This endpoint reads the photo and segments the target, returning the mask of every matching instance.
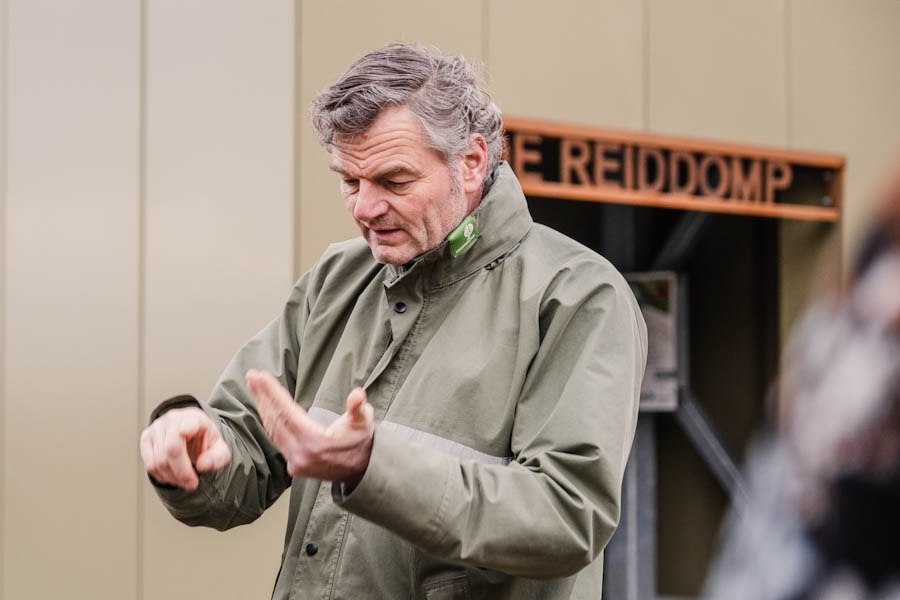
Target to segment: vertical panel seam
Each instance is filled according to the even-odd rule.
[[[786,134],[785,138],[788,146],[793,147],[793,103],[792,80],[793,65],[792,38],[791,32],[792,22],[792,5],[791,0],[784,0],[784,42],[785,64],[785,122]]]
[[[290,286],[300,275],[296,272],[299,268],[297,253],[298,239],[297,214],[299,210],[299,193],[300,189],[297,178],[299,171],[301,144],[299,132],[303,121],[297,108],[299,103],[300,73],[301,64],[299,58],[300,21],[301,17],[300,8],[303,0],[294,1],[293,15],[293,35],[294,51],[291,63],[292,87],[291,119],[293,132],[291,164],[291,228],[290,236],[294,244],[291,259],[290,273],[291,281],[287,282]]]
[[[292,211],[293,219],[293,251],[291,273],[294,282],[302,275],[299,271],[303,263],[301,239],[302,229],[300,221],[302,217],[302,187],[299,181],[301,174],[303,111],[301,104],[303,96],[302,91],[302,0],[294,0],[294,63],[292,68],[293,74],[293,97],[294,128],[293,145],[294,153],[292,166],[293,182],[293,191],[292,195],[293,207]]]
[[[482,0],[481,23],[481,45],[482,61],[484,66],[483,71],[483,75],[486,82],[490,85],[490,56],[489,52],[490,42],[490,0]]]
[[[0,85],[0,139],[0,177],[0,229],[3,233],[0,250],[0,309],[0,428],[0,481],[2,489],[6,489],[6,386],[7,334],[6,325],[7,303],[8,239],[7,184],[7,124],[8,96],[7,92],[8,52],[8,21],[7,0],[0,0],[0,19],[2,19],[2,45],[0,45]],[[6,542],[6,511],[5,494],[0,494],[0,599],[5,598]]]
[[[650,39],[650,35],[649,0],[642,0],[641,6],[642,12],[642,81],[642,124],[645,131],[650,130]]]
[[[137,303],[137,389],[136,432],[139,439],[144,426],[143,411],[145,404],[145,359],[146,263],[146,91],[147,9],[146,0],[139,0],[138,45],[139,49],[138,120],[138,276]],[[136,559],[135,599],[140,600],[144,597],[143,581],[144,555],[144,512],[143,489],[144,479],[142,463],[139,463],[136,480]]]

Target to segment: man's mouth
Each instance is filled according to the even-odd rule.
[[[370,228],[369,230],[377,241],[380,243],[389,243],[396,240],[396,238],[404,231],[399,228]]]

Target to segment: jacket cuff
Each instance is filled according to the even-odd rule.
[[[223,485],[222,480],[227,477],[227,472],[232,465],[228,464],[222,469],[197,473],[199,482],[196,490],[189,490],[176,486],[156,482],[148,475],[155,492],[168,511],[177,519],[186,522],[198,519],[216,512],[220,508],[223,491]],[[220,427],[223,439],[232,451],[232,461],[235,455],[235,440],[231,431],[227,428]]]
[[[209,512],[214,500],[210,492],[215,486],[214,481],[224,469],[218,471],[197,473],[199,482],[197,489],[192,491],[173,485],[156,481],[148,472],[148,478],[156,494],[171,513],[177,518],[189,518]],[[162,402],[154,408],[150,415],[149,420],[151,424],[157,419],[170,410],[191,407],[196,407],[202,409],[218,426],[220,421],[211,411],[194,397],[186,394],[172,397]],[[232,440],[219,425],[221,433],[229,448],[233,448]]]
[[[152,423],[166,412],[173,409],[191,407],[203,408],[201,404],[194,396],[184,394],[172,397],[162,402],[154,408],[150,415],[148,424]]]
[[[341,481],[332,483],[332,498],[340,507],[365,519],[382,526],[425,548],[436,542],[447,507],[447,489],[453,464],[451,458],[430,448],[417,446],[411,452],[411,445],[387,429],[376,427],[370,460],[366,471],[358,485],[350,491]]]
[[[152,410],[148,420],[148,425],[152,424],[157,419],[170,410],[178,408],[183,408],[193,406],[201,408],[200,402],[194,397],[190,395],[178,395],[163,401]],[[148,473],[148,478],[154,488],[159,493],[164,490],[179,491],[185,492],[182,488],[169,484],[160,482],[156,480]]]
[[[175,518],[182,520],[190,519],[209,513],[214,505],[214,501],[209,490],[213,487],[212,481],[216,473],[198,473],[199,484],[197,489],[192,491],[172,485],[157,482],[148,475],[154,490],[162,503]]]

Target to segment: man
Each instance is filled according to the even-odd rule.
[[[175,517],[186,523],[224,529],[254,520],[290,486],[291,494],[284,554],[273,598],[599,598],[602,560],[596,560],[617,526],[621,480],[634,430],[646,352],[646,330],[628,285],[607,261],[571,240],[532,222],[520,186],[502,157],[502,118],[468,62],[415,45],[393,44],[360,58],[313,102],[313,122],[340,177],[343,198],[364,238],[333,245],[295,286],[281,315],[238,352],[205,405],[189,397],[177,397],[157,407],[141,440],[142,457],[160,498]]]

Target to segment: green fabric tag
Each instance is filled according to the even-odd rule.
[[[475,221],[471,216],[468,216],[446,237],[450,244],[451,257],[455,258],[469,249],[474,243],[478,237],[477,227]]]

